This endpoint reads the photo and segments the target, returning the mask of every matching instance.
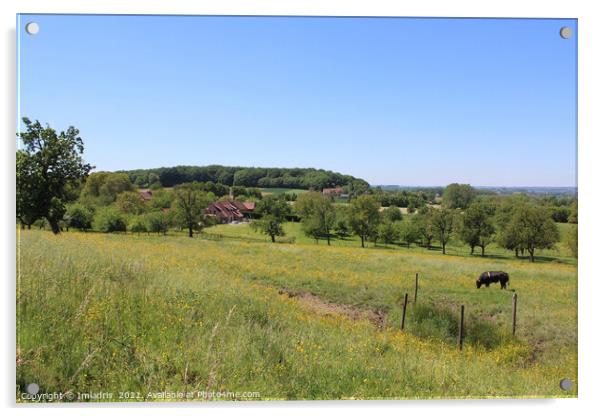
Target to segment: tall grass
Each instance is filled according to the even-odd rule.
[[[32,381],[40,385],[42,392],[113,392],[113,400],[159,400],[148,393],[164,391],[257,391],[263,399],[411,398],[445,397],[574,396],[577,391],[563,392],[557,387],[560,378],[576,379],[576,267],[559,264],[532,265],[511,260],[445,257],[440,255],[305,245],[267,244],[226,240],[216,241],[171,237],[67,233],[57,236],[41,231],[25,231],[21,232],[17,302],[17,398]],[[328,302],[387,312],[389,318],[383,331],[365,320],[353,320],[342,314],[318,314],[293,298],[278,293],[281,288],[310,292]],[[475,272],[501,268],[510,272],[512,288],[519,292],[519,328],[517,340],[508,336],[511,292],[492,288],[477,291],[474,287]],[[399,332],[400,295],[413,289],[413,272],[421,272],[419,303],[410,307],[406,333]],[[453,341],[456,325],[455,306],[467,304],[467,340],[465,350],[459,352]],[[125,398],[120,392],[132,392]]]

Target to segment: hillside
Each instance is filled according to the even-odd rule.
[[[155,391],[259,391],[261,399],[328,399],[347,398],[520,397],[575,396],[577,391],[563,392],[557,386],[561,378],[577,379],[576,288],[576,266],[556,263],[532,264],[511,259],[442,256],[438,254],[309,245],[273,244],[232,240],[213,241],[175,237],[120,235],[68,232],[58,238],[47,231],[21,231],[18,294],[19,348],[17,352],[17,380],[21,390],[32,378],[49,391],[113,391],[115,400],[157,400],[147,393]],[[518,336],[511,336],[511,291],[475,288],[474,280],[482,270],[506,270],[511,276],[510,288],[519,295]],[[458,305],[467,305],[465,349],[456,347]],[[403,292],[411,294],[405,333],[399,330]],[[417,304],[413,303],[414,273],[421,273]],[[119,391],[134,392],[132,397],[117,397]]]
[[[164,187],[171,187],[182,183],[195,181],[202,182],[212,182],[230,186],[238,186],[268,188],[294,188],[307,189],[312,188],[320,190],[329,187],[343,186],[348,187],[350,192],[355,191],[361,192],[369,187],[368,183],[362,179],[327,170],[311,168],[273,168],[251,167],[238,167],[214,165],[208,166],[181,166],[119,171],[127,174],[132,182],[140,187],[147,187],[157,183]]]

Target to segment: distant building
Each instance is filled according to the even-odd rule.
[[[213,202],[206,208],[205,213],[210,216],[214,216],[219,223],[230,223],[236,221],[243,221],[252,217],[255,209],[255,202],[243,202],[235,200],[225,200]]]
[[[327,195],[332,196],[341,197],[342,194],[343,196],[343,189],[339,186],[335,187],[337,188],[324,188],[322,191],[323,195]]]
[[[144,201],[148,201],[152,199],[152,191],[148,189],[142,189],[138,190],[140,196]]]

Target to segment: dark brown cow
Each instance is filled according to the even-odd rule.
[[[484,284],[487,288],[491,283],[495,283],[499,282],[501,286],[501,289],[506,289],[509,284],[509,277],[508,273],[500,271],[490,271],[486,272],[483,272],[480,276],[476,282],[477,289],[481,287]]]

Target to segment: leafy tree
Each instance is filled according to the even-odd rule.
[[[380,222],[380,217],[379,213],[380,205],[374,196],[366,195],[361,195],[350,202],[349,223],[354,233],[360,237],[362,249],[365,247],[365,241],[377,235],[378,230],[378,226]]]
[[[76,203],[67,206],[65,217],[68,225],[70,227],[76,228],[85,231],[92,228],[93,212],[90,208],[80,203]]]
[[[397,224],[399,224],[388,219],[384,219],[378,226],[378,240],[379,240],[386,244],[390,244],[394,243],[399,240],[400,234],[400,230]]]
[[[42,179],[37,173],[35,162],[26,152],[19,150],[16,154],[16,184],[17,188],[16,195],[16,215],[22,226],[26,226],[28,228],[44,215],[38,203],[41,197],[39,193],[43,191],[42,187],[38,182]]]
[[[453,210],[446,208],[442,208],[440,209],[433,209],[430,218],[430,225],[436,238],[440,243],[442,247],[442,253],[446,255],[446,246],[450,239],[454,230],[455,214]]]
[[[535,249],[543,249],[552,248],[555,243],[559,241],[560,237],[558,229],[556,225],[550,217],[545,207],[537,206],[530,204],[523,204],[516,209],[506,231],[517,245],[527,250],[529,254],[529,261],[534,263],[534,257]]]
[[[493,223],[493,217],[495,213],[495,208],[482,202],[473,202],[463,214],[459,234],[461,240],[470,246],[472,255],[474,252],[474,247],[481,247],[481,256],[485,256],[485,247],[492,242],[495,229]]]
[[[447,186],[444,191],[443,196],[443,205],[448,208],[454,209],[458,208],[462,209],[466,209],[475,197],[475,190],[471,186],[467,184],[462,184],[454,183]]]
[[[116,207],[121,211],[126,214],[139,215],[143,213],[146,209],[144,201],[138,192],[127,191],[122,193],[118,194],[115,202]]]
[[[51,228],[52,232],[56,234],[60,232],[60,223],[65,213],[65,204],[77,198],[73,191],[91,170],[92,166],[84,162],[82,156],[84,149],[83,141],[79,134],[79,130],[71,126],[65,131],[58,133],[48,125],[44,128],[39,121],[32,122],[25,116],[22,120],[26,128],[25,132],[17,134],[23,145],[23,149],[18,151],[17,158],[17,213],[22,221],[28,221],[30,225],[36,219],[42,217],[46,218]],[[18,194],[29,191],[30,195]]]
[[[391,222],[402,221],[403,217],[401,211],[397,206],[393,205],[392,205],[382,211],[383,218]]]
[[[128,224],[128,228],[130,232],[139,234],[143,232],[148,232],[147,225],[147,219],[142,215],[136,215],[138,216],[133,216],[130,220]]]
[[[82,191],[80,199],[90,204],[105,205],[109,205],[116,201],[118,195],[123,192],[130,191],[134,191],[135,189],[128,176],[124,173],[100,172],[96,172],[89,175]]]
[[[331,232],[336,220],[336,214],[331,199],[321,193],[315,192],[307,192],[299,196],[295,205],[296,210],[301,218],[302,227],[306,235],[315,238],[317,243],[320,238],[326,238],[329,246],[330,244]]]
[[[149,213],[144,216],[146,228],[147,231],[165,235],[167,232],[171,223],[171,216],[165,212],[161,211],[154,211]]]
[[[200,189],[199,184],[195,183],[185,184],[176,186],[173,191],[174,195],[174,201],[172,207],[174,211],[174,218],[179,225],[188,229],[188,236],[193,238],[193,230],[201,230],[204,225],[204,211],[214,197],[213,194],[208,194]]]
[[[282,224],[290,214],[291,210],[288,204],[284,199],[274,195],[269,195],[257,203],[255,211],[262,217],[251,222],[251,227],[256,231],[270,236],[272,241],[275,242],[275,236],[284,236],[285,234]]]
[[[554,222],[561,223],[567,223],[571,214],[571,210],[569,208],[563,207],[550,207],[549,211],[550,211],[551,218],[552,218]]]
[[[93,228],[99,231],[107,233],[116,232],[125,232],[127,228],[127,223],[125,215],[115,208],[111,206],[107,207],[102,207],[96,210],[93,220]]]
[[[508,197],[504,197],[496,210],[495,219],[497,226],[497,241],[498,245],[509,250],[513,250],[516,257],[519,257],[519,252],[523,252],[525,248],[518,237],[518,234],[509,228],[510,223],[517,209],[529,203],[528,198],[523,194],[518,194]]]
[[[369,189],[369,184],[365,181],[361,179],[353,179],[347,185],[342,188],[352,197],[356,197],[365,194]]]
[[[404,221],[398,224],[399,239],[407,244],[408,249],[412,243],[414,243],[420,239],[420,235],[416,225],[415,221]]]
[[[158,210],[170,208],[174,199],[174,192],[163,189],[158,189],[153,191],[152,192],[152,198],[148,202],[150,206],[150,210]]]
[[[419,237],[422,241],[422,245],[428,247],[426,248],[430,250],[435,234],[432,226],[431,225],[431,217],[434,210],[433,208],[426,208],[421,210],[413,216],[412,222]]]
[[[335,207],[335,222],[333,228],[336,235],[340,238],[344,238],[350,236],[351,230],[349,223],[349,209],[348,205],[339,205]]]

